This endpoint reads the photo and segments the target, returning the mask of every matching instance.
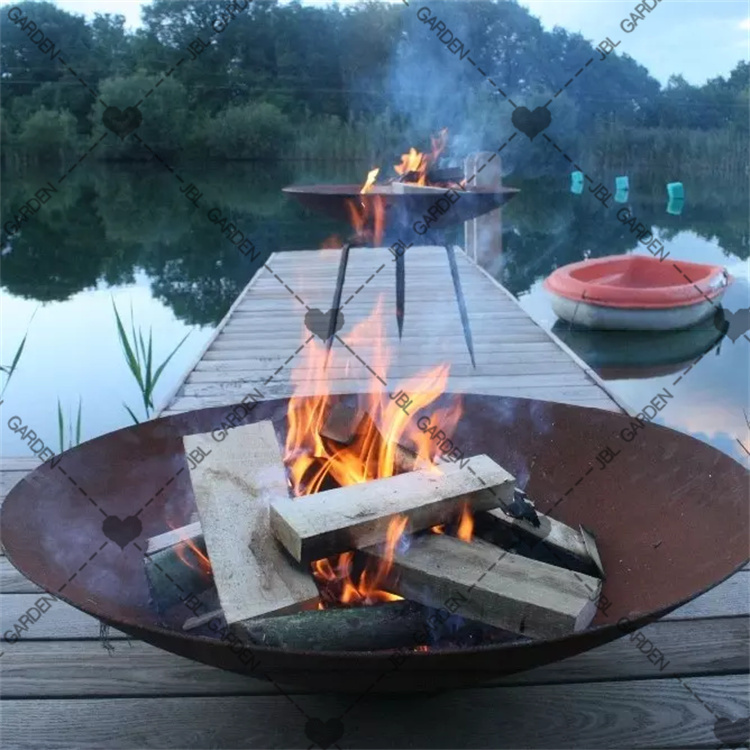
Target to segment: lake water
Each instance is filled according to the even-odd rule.
[[[157,406],[166,398],[259,265],[273,251],[315,248],[334,233],[345,237],[348,228],[309,214],[281,194],[280,187],[297,182],[359,181],[370,165],[348,164],[334,170],[323,164],[187,166],[180,171],[203,195],[198,210],[186,199],[173,175],[153,167],[94,165],[78,170],[2,248],[2,345],[0,363],[7,366],[27,330],[29,336],[19,365],[2,396],[1,455],[30,455],[28,448],[7,425],[12,416],[32,428],[53,451],[58,452],[58,399],[65,413],[74,416],[82,402],[82,440],[131,424],[124,402],[143,418],[139,393],[120,351],[112,303],[129,322],[131,306],[136,325],[153,332],[154,358],[159,363],[188,332],[188,339],[168,365],[154,393]],[[604,207],[588,191],[574,196],[564,178],[528,181],[508,177],[505,182],[523,191],[502,212],[502,252],[486,259],[486,268],[506,286],[540,325],[553,330],[606,379],[607,387],[638,411],[665,387],[675,395],[656,421],[688,433],[747,463],[750,440],[745,414],[750,412],[750,343],[742,336],[720,340],[711,320],[694,332],[647,337],[623,334],[585,334],[557,323],[541,283],[554,268],[584,258],[631,252],[648,253],[615,215],[620,206]],[[680,215],[668,214],[665,184],[676,177],[631,174],[626,207],[661,239],[671,259],[724,264],[735,279],[723,301],[729,312],[750,307],[748,208],[747,186],[731,186],[708,179],[685,180],[687,200]],[[4,174],[2,205],[4,222],[51,177],[47,173]],[[215,207],[254,242],[260,257],[243,256],[207,218],[206,207]],[[689,365],[709,348],[709,352],[685,374]]]

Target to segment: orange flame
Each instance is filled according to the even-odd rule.
[[[461,517],[456,535],[460,539],[469,543],[472,540],[474,524],[474,520],[468,503],[464,503]]]
[[[327,376],[323,369],[326,361],[326,348],[314,340],[305,347],[300,366],[291,373],[296,392],[288,406],[288,424],[284,460],[288,468],[292,492],[295,497],[307,496],[336,486],[344,486],[392,476],[399,472],[396,444],[409,444],[416,455],[414,468],[441,472],[436,463],[439,442],[418,427],[415,413],[433,404],[445,389],[449,373],[449,365],[440,365],[400,383],[400,388],[410,399],[409,414],[390,397],[372,372],[386,380],[389,357],[385,347],[381,321],[382,298],[371,316],[354,327],[346,342],[354,351],[369,350],[367,358],[369,368],[353,373],[353,368],[362,367],[344,347],[334,347],[331,351],[327,371],[343,369],[346,376],[373,379],[369,392],[359,396],[357,406],[367,415],[350,445],[340,445],[321,435],[332,403]],[[407,517],[396,517],[390,522],[384,551],[376,565],[368,567],[357,576],[353,573],[354,553],[348,552],[312,563],[313,575],[320,586],[328,591],[336,589],[335,603],[354,605],[401,599],[385,589],[396,548],[407,529]],[[449,407],[431,409],[430,417],[446,434],[454,429],[461,415],[461,401],[457,398]],[[466,521],[462,518],[461,525],[466,529]],[[470,513],[467,506],[464,516]]]
[[[361,200],[357,202],[349,198],[345,202],[350,222],[358,238],[366,242],[371,242],[376,246],[381,246],[385,227],[385,201],[382,195],[373,194],[369,196],[367,200]],[[364,189],[360,192],[365,193]]]
[[[212,574],[212,567],[209,559],[196,544],[193,539],[185,536],[174,547],[175,553],[182,562],[189,567],[199,571],[206,575]],[[192,553],[188,555],[188,550]]]
[[[421,185],[427,185],[427,173],[430,167],[435,164],[447,146],[448,128],[443,128],[438,135],[431,137],[431,152],[428,156],[411,146],[408,153],[402,154],[400,163],[393,166],[395,171],[402,178],[411,174],[415,175],[415,179],[405,181]]]
[[[368,172],[367,178],[365,182],[360,191],[361,194],[371,192],[374,185],[377,177],[379,173],[379,168],[375,168]]]

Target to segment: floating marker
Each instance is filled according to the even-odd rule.
[[[668,202],[667,209],[667,213],[674,215],[681,215],[684,205],[684,199],[675,198],[671,198]]]
[[[667,190],[670,201],[674,199],[680,200],[684,200],[684,185],[680,182],[667,183]]]
[[[570,187],[570,191],[575,194],[579,194],[583,191],[584,181],[584,174],[579,171],[575,171],[570,174],[571,180]]]
[[[619,203],[623,203],[627,202],[629,193],[630,192],[626,189],[623,190],[619,189],[615,192],[614,198],[615,202]]]
[[[615,183],[616,191],[629,191],[629,180],[627,176],[617,176],[615,179]]]

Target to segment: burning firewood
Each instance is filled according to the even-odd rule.
[[[517,539],[524,547],[520,551],[527,550],[531,556],[556,565],[597,576],[603,576],[603,570],[594,539],[590,534],[588,544],[582,533],[556,519],[545,515],[538,515],[538,526],[524,518],[513,517],[501,507],[485,512],[477,517],[478,531],[490,541],[504,547],[514,545]]]
[[[279,499],[271,502],[271,531],[297,561],[303,562],[317,560],[345,550],[368,546],[385,540],[391,521],[400,516],[408,519],[410,533],[448,522],[454,519],[465,503],[475,511],[487,510],[512,501],[515,479],[485,454],[471,458],[471,469],[455,464],[435,469],[418,470],[387,478],[346,486],[320,493],[302,500]]]
[[[423,647],[440,636],[442,641],[467,644],[481,642],[497,642],[519,641],[517,635],[462,618],[454,618],[450,628],[442,626],[448,611],[437,611],[414,602],[402,600],[367,607],[339,608],[301,612],[290,615],[254,619],[233,626],[238,635],[256,645],[311,651],[364,651]]]
[[[321,435],[341,445],[350,445],[357,435],[365,418],[366,414],[362,409],[350,407],[340,402],[336,402],[330,408],[324,425],[320,431]]]
[[[471,544],[445,535],[428,534],[413,539],[407,551],[396,549],[387,584],[390,590],[409,599],[430,606],[451,598],[460,603],[457,614],[533,638],[552,638],[564,636],[584,629],[593,619],[601,583],[598,579],[504,551],[476,538]],[[367,559],[379,560],[381,553],[377,547],[371,547],[360,552]]]
[[[362,409],[348,406],[340,402],[336,402],[330,408],[325,423],[320,431],[321,436],[341,446],[350,446],[356,438],[366,434],[370,431],[376,432],[381,442],[384,442],[381,434],[369,413]],[[394,447],[394,473],[401,473],[414,470],[417,462],[417,452],[397,442]]]
[[[144,566],[152,597],[160,609],[166,609],[182,600],[186,592],[198,594],[204,591],[212,585],[211,567],[207,555],[201,528],[199,523],[193,523],[184,527],[172,530],[149,539],[144,560]]]
[[[228,624],[261,615],[291,611],[317,600],[318,592],[311,574],[296,567],[270,535],[268,503],[275,499],[288,499],[285,471],[272,423],[266,421],[235,427],[225,441],[217,442],[209,435],[184,436],[186,453],[198,447],[203,447],[208,457],[189,470],[207,549],[220,602]]]

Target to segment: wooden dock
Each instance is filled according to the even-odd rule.
[[[343,325],[333,346],[334,354],[328,370],[312,370],[304,393],[319,392],[322,376],[331,392],[359,392],[385,388],[395,392],[403,381],[443,362],[452,366],[447,390],[534,398],[614,410],[620,408],[595,375],[573,353],[533,322],[512,296],[461,251],[456,252],[461,280],[468,305],[477,363],[473,369],[464,338],[445,248],[414,246],[406,252],[406,299],[403,338],[399,339],[395,313],[395,257],[385,248],[352,248],[342,300]],[[292,376],[305,370],[312,334],[304,322],[312,309],[327,313],[331,305],[341,250],[316,250],[274,254],[245,289],[163,410],[164,415],[210,406],[235,403],[255,387],[269,399],[293,394]],[[381,335],[373,327],[359,333],[355,330],[381,303]],[[377,365],[376,351],[384,345],[392,357],[387,371]]]
[[[483,688],[400,698],[311,695],[298,691],[282,694],[269,682],[219,671],[112,632],[112,652],[102,647],[97,620],[59,601],[15,642],[0,644],[2,743],[7,748],[200,748],[331,747],[530,748],[700,748],[748,746],[746,739],[728,743],[747,729],[750,604],[750,571],[747,567],[721,585],[640,632],[664,655],[666,666],[656,667],[631,636],[562,662],[503,679]],[[533,322],[510,295],[463,254],[457,257],[472,324],[478,367],[472,368],[463,338],[444,249],[414,247],[407,252],[407,316],[401,343],[395,324],[394,265],[388,250],[353,249],[344,297],[344,318],[325,385],[336,393],[398,387],[401,380],[447,360],[452,366],[448,390],[516,395],[615,410],[621,408],[584,364]],[[166,402],[163,414],[238,401],[247,393],[260,391],[267,399],[292,394],[292,371],[303,372],[312,334],[303,321],[310,310],[329,310],[340,251],[276,253],[245,289],[200,356]],[[0,556],[2,632],[12,627],[37,600],[41,592]],[[393,357],[386,373],[377,367],[377,342],[367,331],[355,337],[354,328],[370,313],[382,294],[384,337]],[[33,458],[3,459],[0,486],[1,497],[39,462]],[[311,393],[321,384],[314,369],[306,387]]]

